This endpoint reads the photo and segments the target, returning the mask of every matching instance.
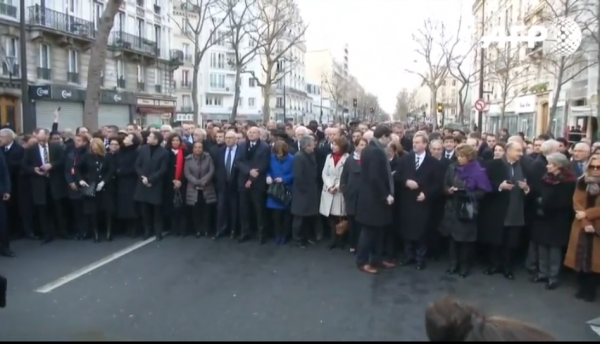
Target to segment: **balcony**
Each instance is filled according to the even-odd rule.
[[[80,84],[80,74],[77,72],[68,72],[67,75],[67,81],[70,83]]]
[[[12,18],[17,19],[17,7],[9,5],[10,4],[0,3],[0,15],[3,16],[11,17]]]
[[[125,89],[126,87],[126,79],[122,76],[117,79],[117,87],[120,88]]]
[[[159,50],[155,41],[147,39],[121,31],[117,31],[110,34],[108,46],[114,50],[119,50],[126,54],[129,54],[134,59],[141,56],[152,59],[156,59],[159,55]]]
[[[234,85],[228,86],[210,85],[208,89],[207,93],[214,94],[229,95],[233,95],[234,93],[235,88],[232,86]]]
[[[193,55],[191,54],[184,54],[184,61],[187,62],[193,62]]]
[[[50,9],[36,5],[28,8],[28,23],[32,28],[32,40],[41,40],[45,37],[59,38],[59,45],[64,47],[71,46],[76,41],[83,44],[86,48],[90,48],[95,38],[96,34],[93,22]]]
[[[143,92],[144,90],[145,92],[145,83],[143,82],[138,81],[137,84],[137,91]]]
[[[188,81],[181,81],[181,83],[180,88],[186,90],[191,90],[192,86],[192,83]]]
[[[154,7],[154,11],[156,14],[160,14],[161,12],[161,8],[160,6],[155,4]]]
[[[50,68],[46,68],[38,67],[37,70],[37,78],[43,80],[48,80],[48,81],[52,80],[52,71]]]
[[[192,112],[193,110],[193,106],[189,105],[185,105],[181,106],[181,107],[179,111],[182,112]]]
[[[170,49],[169,60],[169,66],[174,67],[172,68],[177,69],[178,67],[183,65],[184,61],[184,54],[182,50],[180,50],[172,49],[171,51]]]
[[[12,71],[11,69],[7,63],[2,63],[2,75],[9,76],[12,78],[19,77],[20,75],[20,66],[17,64],[16,63],[12,65]]]

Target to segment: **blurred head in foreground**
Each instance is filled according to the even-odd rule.
[[[554,337],[538,328],[512,319],[500,317],[487,317],[480,311],[468,305],[449,297],[445,297],[429,306],[426,311],[425,320],[426,332],[430,341],[434,342],[449,341],[462,342],[485,341],[557,341]]]

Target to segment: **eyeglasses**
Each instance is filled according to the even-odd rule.
[[[588,166],[588,169],[597,171],[600,170],[600,165],[592,165]]]

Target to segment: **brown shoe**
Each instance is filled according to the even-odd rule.
[[[358,269],[366,273],[371,274],[377,274],[378,272],[378,270],[373,267],[372,266],[367,264],[367,265],[357,267],[360,268]]]
[[[383,260],[382,265],[385,269],[395,268],[396,266],[397,265],[391,262],[384,261]]]

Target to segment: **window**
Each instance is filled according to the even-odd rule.
[[[125,77],[125,66],[123,61],[121,60],[117,60],[117,79],[124,79]]]
[[[456,80],[452,80],[452,86],[456,86]]]
[[[283,108],[284,106],[284,104],[283,97],[277,97],[276,102],[276,107],[279,108]]]
[[[244,103],[244,98],[240,97],[239,100],[238,106],[241,107],[245,106],[243,105]]]
[[[104,6],[103,4],[98,2],[94,2],[93,7],[93,19],[94,27],[97,31],[98,30],[98,26],[102,15],[103,14]]]
[[[137,67],[137,79],[138,83],[144,83],[145,81],[145,74],[146,74],[145,70],[143,66],[138,64]]]
[[[181,85],[184,86],[189,86],[190,84],[189,75],[189,71],[187,70],[182,70],[182,74]]]
[[[145,25],[144,20],[140,19],[137,19],[136,29],[137,31],[136,33],[138,37],[145,37],[144,33],[145,29]]]
[[[40,44],[39,47],[39,58],[38,67],[46,69],[50,69],[51,68],[50,59],[51,54],[50,53],[50,48],[48,45],[44,44]]]
[[[125,31],[126,25],[126,16],[124,12],[119,12],[115,22],[115,31]]]
[[[18,58],[19,46],[19,39],[15,37],[5,37],[5,50],[6,56],[11,57],[16,59]]]
[[[156,68],[155,69],[154,73],[155,77],[155,85],[161,85],[162,83],[162,71],[160,69]]]
[[[222,107],[223,105],[223,98],[221,97],[207,97],[206,99],[206,103],[204,103],[208,106],[215,106]]]
[[[254,77],[250,77],[249,80],[249,87],[252,88],[256,87],[256,81]]]
[[[182,50],[184,55],[184,59],[186,59],[187,60],[190,55],[190,45],[186,43],[183,43],[182,46]]]
[[[190,109],[192,106],[192,100],[190,95],[183,95],[182,98],[182,107],[188,109]]]
[[[248,101],[248,107],[253,108],[255,107],[255,98],[249,98]]]
[[[220,45],[222,46],[226,44],[227,42],[228,32],[226,31],[216,31],[212,36],[212,43],[216,45]]]
[[[154,25],[154,38],[157,43],[160,48],[161,36],[161,26],[157,25]]]
[[[213,88],[217,88],[224,89],[225,87],[225,75],[223,74],[210,74],[210,87]]]
[[[210,67],[216,69],[226,69],[227,64],[226,61],[226,53],[212,52],[211,55],[210,63]]]
[[[68,50],[68,69],[69,73],[78,73],[79,71],[79,54],[77,51],[73,50]]]

